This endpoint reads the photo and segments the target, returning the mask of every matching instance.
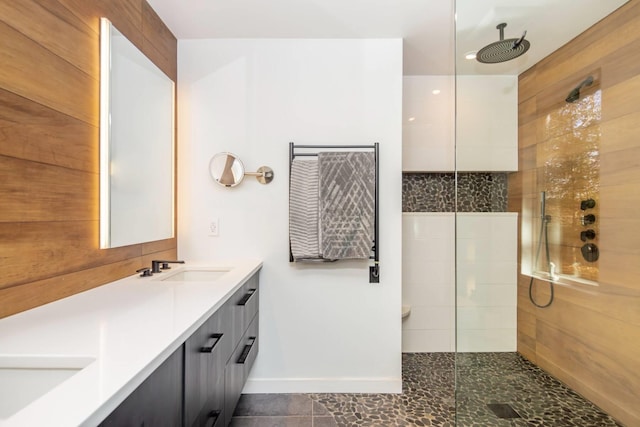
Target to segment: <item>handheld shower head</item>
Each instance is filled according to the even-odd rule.
[[[540,216],[542,221],[544,222],[548,222],[551,220],[551,216],[546,214],[546,193],[547,192],[543,191],[540,194]]]
[[[583,81],[569,93],[565,101],[569,103],[572,103],[576,101],[580,98],[580,92],[582,88],[590,86],[593,84],[594,80],[593,76],[589,76]]]

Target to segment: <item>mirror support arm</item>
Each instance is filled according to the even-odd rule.
[[[262,166],[258,168],[257,172],[245,172],[244,175],[247,176],[255,176],[258,181],[262,184],[268,184],[273,180],[274,176],[273,170],[269,167],[265,166]]]

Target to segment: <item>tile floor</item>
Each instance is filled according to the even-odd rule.
[[[555,426],[597,427],[620,426],[614,420],[556,380],[515,353],[469,353],[457,355],[457,372],[454,369],[454,353],[408,353],[403,355],[403,394],[265,394],[243,395],[232,420],[231,427],[333,427],[364,426],[386,427],[397,426],[438,426],[442,427],[465,426],[499,427],[506,426]],[[518,416],[518,418],[500,418],[489,408],[488,404],[509,404],[498,408],[507,409],[502,415]],[[458,386],[457,403],[454,388],[457,373]]]

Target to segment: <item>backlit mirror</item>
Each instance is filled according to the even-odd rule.
[[[244,165],[236,155],[226,152],[218,153],[212,157],[209,167],[210,174],[215,182],[226,187],[233,187],[239,185],[243,180],[245,173]]]
[[[155,65],[106,19],[102,17],[101,24],[100,124],[100,248],[111,248],[165,239],[174,237],[174,82]]]

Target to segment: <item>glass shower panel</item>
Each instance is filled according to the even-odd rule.
[[[610,89],[615,78],[632,88],[637,75],[616,73],[627,51],[610,40],[625,39],[611,35],[624,12],[606,22],[604,18],[626,3],[622,0],[611,2],[587,0],[579,14],[573,14],[567,1],[517,2],[510,0],[455,0],[456,29],[455,208],[455,385],[457,426],[561,425],[616,425],[613,419],[560,382],[572,383],[581,394],[579,381],[597,380],[605,390],[608,369],[626,356],[608,358],[612,343],[625,347],[600,326],[620,319],[619,329],[635,330],[627,298],[638,294],[630,278],[639,269],[622,265],[611,253],[630,261],[634,253],[617,248],[610,233],[621,237],[614,225],[639,221],[617,218],[626,202],[628,185],[611,164],[622,157],[612,150],[635,150],[628,123],[620,133],[615,114],[637,114],[630,103],[620,102],[614,108],[609,100],[624,93]],[[472,55],[487,45],[507,49],[517,49],[524,36],[532,47],[517,58],[491,64],[478,62]],[[549,21],[548,9],[575,17],[570,33]],[[605,37],[611,45],[599,44],[603,57],[588,49]],[[624,175],[636,179],[627,162]],[[617,390],[599,391],[605,398]],[[635,391],[621,397],[632,400]],[[603,116],[603,98],[608,109]]]

